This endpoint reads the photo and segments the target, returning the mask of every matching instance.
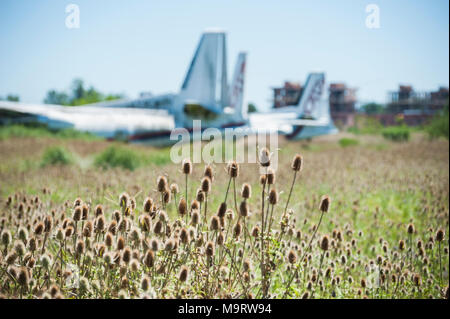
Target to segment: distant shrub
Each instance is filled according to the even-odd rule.
[[[96,157],[94,162],[96,166],[104,168],[119,167],[126,169],[133,170],[140,166],[141,160],[139,156],[134,152],[125,148],[121,147],[114,146],[110,146]]]
[[[53,146],[55,147],[50,147],[45,150],[41,161],[41,166],[56,165],[67,165],[72,163],[73,162],[71,154],[65,149],[61,147],[57,146]]]
[[[440,114],[436,115],[430,123],[430,124],[425,127],[425,130],[431,139],[442,137],[449,139],[449,113],[448,106],[447,104],[445,111]]]
[[[384,129],[383,128],[382,134],[384,138],[397,142],[399,142],[408,141],[410,137],[410,129],[406,126],[391,126],[393,127],[388,127]]]
[[[339,141],[339,145],[343,147],[354,146],[359,144],[359,141],[355,139],[349,138],[341,138]]]

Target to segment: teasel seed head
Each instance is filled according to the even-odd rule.
[[[81,205],[80,207],[79,205],[75,207],[73,212],[73,216],[72,217],[75,222],[77,222],[81,220],[82,216],[82,210]]]
[[[261,185],[264,185],[266,182],[266,175],[262,174],[264,175],[260,175],[260,179],[259,180]]]
[[[320,241],[320,246],[322,250],[327,251],[329,247],[329,241],[330,241],[328,236],[326,234],[324,237],[323,235],[321,242]]]
[[[242,231],[242,227],[240,222],[239,221],[234,225],[233,230],[233,235],[235,239],[236,237],[236,239],[240,237]]]
[[[182,265],[180,271],[179,275],[179,279],[182,283],[183,282],[187,281],[189,272],[187,267],[184,265]]]
[[[421,278],[420,274],[417,273],[413,275],[413,281],[415,286],[418,287],[421,285]]]
[[[123,237],[121,236],[120,236],[117,241],[117,250],[123,250],[125,247],[125,241]]]
[[[297,255],[295,251],[291,249],[292,250],[289,250],[287,257],[288,258],[288,262],[291,264],[295,264],[297,260]]]
[[[178,212],[182,217],[186,215],[187,211],[187,204],[185,199],[183,198],[181,198],[178,205]]]
[[[441,229],[439,229],[436,233],[436,234],[435,238],[437,242],[442,242],[444,239],[444,235],[445,235],[443,230]]]
[[[268,149],[264,147],[264,148],[261,149],[259,153],[259,162],[262,167],[266,167],[270,166],[270,161],[271,155]]]
[[[200,215],[198,211],[199,210],[193,210],[191,216],[191,224],[194,226],[198,224],[199,223]]]
[[[7,247],[12,241],[12,236],[9,230],[5,229],[6,230],[3,230],[1,237],[2,244]]]
[[[414,233],[415,232],[415,228],[413,224],[411,223],[410,223],[407,228],[408,235],[409,233],[410,235]]]
[[[150,282],[151,282],[149,277],[146,275],[144,275],[141,280],[141,285],[140,285],[142,290],[145,292],[149,290],[150,286]]]
[[[240,215],[243,217],[247,217],[249,214],[249,210],[248,203],[246,201],[242,201],[240,204],[239,209]]]
[[[131,260],[131,251],[130,246],[129,248],[128,246],[124,248],[122,254],[122,259],[125,264],[129,264]]]
[[[95,229],[97,233],[100,232],[101,232],[105,229],[105,225],[106,223],[105,218],[103,214],[99,214],[95,221]]]
[[[251,233],[252,237],[257,238],[258,238],[260,233],[260,229],[258,225],[255,225],[252,229]]]
[[[404,250],[406,246],[404,241],[402,240],[399,241],[399,246],[398,246],[400,251],[403,251]]]
[[[203,192],[208,193],[210,192],[211,188],[211,180],[207,177],[203,177],[202,181],[201,182],[201,188]]]
[[[228,175],[232,178],[236,178],[239,174],[239,166],[236,161],[230,161],[227,165],[227,171]]]
[[[87,221],[85,225],[84,224],[83,232],[83,236],[86,237],[91,237],[92,235],[93,229],[93,225],[91,221]]]
[[[293,159],[291,165],[292,170],[295,171],[299,172],[300,171],[303,169],[303,157],[301,155],[297,154],[296,154]]]
[[[101,204],[97,204],[99,205],[96,205],[94,210],[95,212],[95,217],[99,217],[100,215],[104,215],[104,210],[102,205]]]
[[[80,219],[84,220],[87,220],[88,218],[89,207],[85,204],[84,203],[81,207],[82,211],[82,218]]]
[[[227,204],[224,202],[222,202],[219,206],[217,213],[217,216],[220,218],[226,217],[225,216],[227,209]]]
[[[212,166],[208,164],[209,165],[205,166],[204,175],[205,176],[209,178],[210,178],[211,181],[213,181],[213,170]]]
[[[323,195],[320,202],[319,208],[322,213],[327,213],[329,210],[330,203],[331,201],[329,196],[327,195]]]
[[[185,158],[182,162],[182,170],[183,174],[188,175],[192,173],[192,164],[189,158]]]
[[[225,236],[224,236],[223,232],[220,232],[217,237],[217,238],[216,242],[218,246],[222,246],[223,245],[225,240]]]
[[[42,234],[44,230],[45,227],[43,222],[39,222],[36,226],[34,230],[35,235],[38,236]]]
[[[152,250],[147,250],[147,251],[144,256],[144,260],[143,261],[146,266],[150,268],[154,266],[155,256],[154,251]]]
[[[164,176],[159,176],[157,179],[157,188],[158,192],[162,193],[166,190],[167,186],[167,178]]]
[[[276,176],[274,170],[271,168],[269,168],[266,175],[267,177],[267,184],[271,185],[275,184]]]
[[[151,250],[155,252],[157,252],[159,249],[159,240],[155,238],[153,238],[150,243]]]
[[[26,248],[23,242],[21,241],[16,241],[14,245],[14,249],[18,256],[22,257],[25,254]]]
[[[144,201],[144,202],[143,206],[144,212],[149,213],[150,213],[153,206],[153,200],[149,197],[147,197]]]
[[[76,244],[75,251],[76,249],[76,252],[79,256],[83,254],[85,249],[85,245],[83,240],[78,240]]]
[[[196,200],[200,203],[204,202],[205,200],[205,193],[201,190],[203,189],[198,189],[196,195]]]
[[[251,186],[250,184],[246,183],[245,182],[242,186],[241,195],[244,199],[250,199],[252,191]]]
[[[269,193],[269,203],[272,205],[276,205],[278,202],[278,194],[275,188],[272,188]]]
[[[52,229],[53,224],[53,220],[51,216],[49,215],[47,215],[44,220],[44,231],[45,233],[49,233]]]
[[[219,230],[220,222],[219,218],[216,216],[212,216],[210,222],[210,230],[214,231],[218,231]]]
[[[186,244],[188,244],[190,240],[190,236],[189,233],[186,228],[183,227],[180,232],[180,237],[181,243]]]
[[[163,193],[163,200],[165,204],[168,204],[171,200],[171,193],[169,189],[167,188],[166,188]]]
[[[215,251],[215,246],[213,242],[212,241],[208,241],[210,242],[207,242],[206,246],[205,251],[206,256],[211,257],[214,255]]]
[[[158,220],[155,224],[154,228],[153,230],[155,234],[160,235],[163,233],[163,222],[160,220]]]
[[[80,206],[84,203],[83,202],[82,199],[78,197],[79,198],[76,198],[74,202],[73,207]]]
[[[30,278],[28,270],[26,267],[22,266],[22,268],[21,266],[17,275],[17,282],[23,287],[27,287],[29,284]]]

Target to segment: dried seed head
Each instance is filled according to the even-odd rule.
[[[213,180],[213,170],[211,166],[209,165],[208,164],[205,168],[204,172],[204,176],[208,177],[212,182]]]
[[[91,221],[87,221],[85,225],[84,224],[83,232],[83,236],[86,237],[91,237],[92,235],[93,229],[93,225]]]
[[[198,210],[193,210],[191,216],[191,224],[195,226],[196,225],[199,223],[200,216]]]
[[[228,174],[231,178],[236,178],[239,174],[239,166],[236,161],[230,161],[227,166],[227,170]]]
[[[167,178],[164,176],[159,176],[157,179],[157,188],[158,192],[162,193],[166,190],[167,186]]]
[[[79,256],[83,254],[85,249],[85,245],[83,240],[78,240],[76,244],[75,251],[76,249],[76,252]]]
[[[180,237],[181,243],[185,244],[189,243],[190,239],[189,232],[185,229],[187,228],[182,228],[180,232]]]
[[[251,235],[256,238],[259,237],[260,230],[258,225],[255,225],[252,230]]]
[[[130,247],[125,247],[123,250],[122,255],[122,259],[126,264],[130,263],[131,259],[131,251]]]
[[[218,217],[217,216],[213,216],[211,217],[210,226],[210,230],[214,231],[218,231],[219,229],[220,222]]]
[[[324,237],[323,235],[321,242],[320,241],[320,246],[322,250],[327,251],[329,247],[329,238],[326,234]]]
[[[74,202],[73,207],[80,206],[81,206],[83,202],[82,202],[81,198],[77,197],[79,198],[76,198]]]
[[[206,247],[205,252],[208,257],[212,257],[214,255],[215,251],[215,246],[213,242],[211,241],[209,241],[206,245]]]
[[[233,229],[233,234],[234,238],[239,238],[241,234],[242,228],[241,223],[238,221],[235,225]]]
[[[12,241],[12,236],[9,230],[3,230],[1,237],[2,244],[7,247]]]
[[[179,188],[178,184],[174,183],[173,182],[170,186],[170,189],[171,193],[175,195],[179,193]]]
[[[266,175],[260,175],[260,183],[261,185],[265,185],[266,181]]]
[[[87,220],[88,218],[89,207],[85,204],[84,203],[81,207],[82,211],[82,220]]]
[[[195,210],[199,210],[200,208],[200,203],[198,201],[194,199],[191,203],[191,208],[190,206],[191,211]]]
[[[242,185],[241,196],[245,199],[249,199],[251,196],[251,185],[247,183],[245,183]]]
[[[37,236],[41,235],[44,230],[45,227],[43,222],[39,222],[36,226],[34,230],[34,232]]]
[[[278,202],[278,194],[275,188],[272,188],[269,193],[269,203],[272,205],[276,205]]]
[[[405,249],[405,242],[402,240],[400,240],[399,243],[399,250],[402,251]]]
[[[184,265],[182,265],[180,271],[179,275],[179,279],[181,282],[185,282],[187,280],[188,276],[188,268]]]
[[[415,228],[413,224],[411,223],[410,223],[407,228],[408,235],[409,233],[410,235],[414,233],[415,232]]]
[[[264,147],[264,148],[261,149],[259,155],[259,162],[262,167],[266,167],[270,166],[270,159],[271,155],[268,149]]]
[[[141,283],[141,289],[145,292],[149,290],[150,286],[150,278],[146,275],[145,274],[142,278]]]
[[[165,204],[168,204],[170,202],[171,198],[171,193],[169,189],[167,188],[166,188],[163,193],[163,200]]]
[[[242,201],[240,204],[239,209],[240,215],[243,217],[247,217],[249,213],[248,203],[246,201]]]
[[[30,280],[29,275],[27,268],[22,266],[19,271],[17,277],[17,281],[20,285],[24,287],[28,286]]]
[[[227,209],[227,204],[224,202],[222,202],[219,207],[217,212],[217,216],[221,218],[225,217],[225,216]]]
[[[202,181],[201,182],[201,187],[202,191],[206,193],[210,192],[211,188],[211,180],[207,177],[203,177]]]
[[[153,250],[147,250],[147,251],[144,256],[144,260],[143,260],[145,265],[150,268],[154,266],[155,257],[154,252]]]
[[[292,161],[291,168],[295,171],[301,171],[303,168],[303,157],[301,155],[297,154],[296,154],[293,159]]]
[[[330,201],[331,201],[329,196],[327,195],[323,195],[320,202],[319,208],[322,213],[327,213],[329,211]]]
[[[163,230],[163,222],[160,220],[158,220],[155,225],[153,230],[155,234],[159,235],[162,234]]]
[[[187,204],[185,199],[183,198],[181,198],[179,202],[178,208],[178,212],[182,217],[186,215],[187,211]]]
[[[156,251],[155,252],[159,250],[159,243],[158,239],[154,238],[153,238],[150,243],[150,244],[152,251]]]
[[[106,223],[105,218],[103,214],[99,214],[95,221],[95,229],[97,233],[101,232],[105,229],[105,225]]]
[[[44,220],[44,231],[45,233],[49,233],[52,229],[53,224],[53,220],[51,216],[49,215],[47,215]]]
[[[196,195],[196,200],[201,203],[205,201],[205,193],[200,189],[198,189]]]
[[[117,250],[123,250],[125,247],[125,241],[123,237],[121,236],[120,236],[117,241]]]
[[[192,164],[189,158],[187,158],[183,160],[182,164],[182,168],[183,174],[184,174],[188,175],[192,173]]]
[[[151,212],[153,205],[153,200],[149,197],[147,197],[144,201],[143,207],[144,211],[144,212],[149,213]]]
[[[288,258],[288,262],[291,264],[292,264],[296,263],[297,259],[297,255],[295,251],[291,249],[292,250],[289,250],[287,257]]]
[[[444,239],[444,235],[445,235],[443,230],[441,229],[439,229],[436,233],[436,234],[435,238],[437,242],[442,242]]]
[[[269,168],[266,175],[267,177],[267,184],[272,185],[275,183],[276,177],[274,170],[271,168]]]
[[[220,232],[217,237],[217,242],[216,240],[217,245],[221,246],[223,245],[225,240],[225,236],[224,236],[223,232]]]
[[[80,221],[82,217],[82,210],[81,206],[76,206],[74,209],[72,219],[76,222]]]
[[[99,204],[97,206],[96,204],[95,211],[95,216],[97,217],[101,215],[105,215],[104,214],[103,206]]]

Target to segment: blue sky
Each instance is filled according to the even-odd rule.
[[[123,93],[133,98],[143,91],[156,93],[178,92],[202,31],[210,27],[218,27],[227,30],[228,62],[229,74],[233,69],[236,57],[240,49],[248,52],[246,87],[246,99],[254,102],[262,109],[269,108],[271,96],[270,88],[289,80],[304,82],[309,71],[326,71],[327,81],[342,81],[358,89],[358,98],[362,101],[386,101],[387,91],[396,89],[400,83],[411,84],[418,90],[432,90],[449,84],[449,2],[445,0],[408,0],[358,1],[354,0],[288,1],[233,1],[154,1],[74,0],[68,1],[46,0],[0,0],[0,97],[10,93],[19,94],[23,102],[41,102],[49,89],[67,90],[73,78],[78,76],[104,93]],[[365,25],[366,16],[365,7],[372,2],[380,7],[380,29],[368,29]],[[78,4],[80,9],[80,29],[67,29],[65,7],[70,3]]]

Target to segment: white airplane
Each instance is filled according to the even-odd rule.
[[[328,105],[321,101],[324,89],[324,74],[312,74],[308,77],[303,94],[297,106],[284,108],[268,113],[247,114],[247,108],[243,107],[244,81],[246,62],[246,52],[239,53],[231,84],[228,84],[227,73],[226,34],[222,31],[211,30],[203,33],[180,90],[178,94],[168,94],[152,97],[143,97],[136,99],[124,99],[74,107],[55,105],[0,101],[0,124],[22,122],[36,122],[45,124],[52,129],[70,128],[91,133],[110,139],[124,139],[131,142],[159,145],[172,144],[178,141],[170,139],[171,133],[177,133],[177,129],[185,129],[189,132],[193,131],[193,120],[201,120],[202,129],[215,128],[221,129],[239,127],[246,128],[248,133],[264,130],[276,130],[292,139],[303,138],[332,133],[336,130],[329,115]]]
[[[275,131],[285,135],[289,139],[293,140],[310,138],[321,135],[334,134],[338,132],[331,118],[328,99],[326,98],[325,85],[325,73],[310,73],[307,78],[302,94],[297,105],[282,107],[266,113],[249,113],[249,123],[251,128],[258,128],[258,130]]]

